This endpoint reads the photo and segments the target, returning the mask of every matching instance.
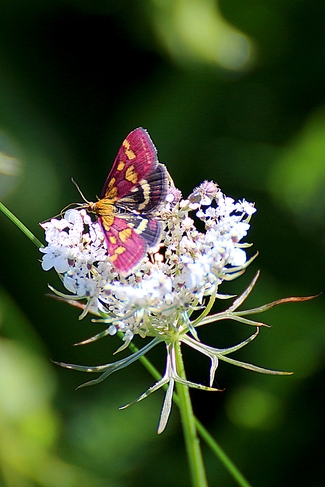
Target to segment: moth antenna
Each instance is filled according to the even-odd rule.
[[[71,177],[71,180],[72,182],[75,186],[83,200],[89,205],[90,203],[85,197],[76,181],[75,181],[73,177]]]
[[[70,203],[61,210],[59,215],[57,216],[61,216],[62,219],[63,217],[64,212],[68,209],[68,208],[76,206],[77,207],[81,204],[77,203]]]
[[[63,218],[64,217],[64,213],[67,209],[71,207],[81,205],[78,203],[70,203],[70,204],[66,206],[61,210],[59,214],[56,214],[56,215],[49,218],[41,222],[40,225],[47,222],[51,220],[59,217]]]
[[[41,225],[49,221],[58,217],[61,217],[62,219],[62,210],[60,213],[54,216],[47,218],[49,219],[43,220],[43,221],[38,224]]]

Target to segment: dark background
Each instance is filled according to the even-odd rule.
[[[257,203],[248,240],[260,254],[243,277],[222,287],[220,291],[235,294],[243,291],[259,268],[262,276],[245,306],[256,306],[285,296],[318,294],[324,291],[325,202],[325,2],[293,1],[189,0],[95,1],[87,0],[3,1],[0,8],[0,199],[42,240],[39,223],[59,213],[64,206],[81,199],[69,178],[74,177],[90,201],[98,195],[121,141],[136,126],[147,127],[163,161],[185,196],[204,179],[215,179],[227,195]],[[118,407],[134,399],[154,382],[138,362],[95,387],[74,391],[89,375],[57,368],[49,359],[93,365],[114,361],[112,354],[120,344],[115,336],[81,348],[71,345],[99,331],[88,317],[78,322],[78,311],[47,297],[47,283],[62,289],[54,271],[45,274],[39,265],[40,253],[13,224],[0,214],[1,262],[0,313],[0,486],[84,487],[189,486],[189,478],[178,412],[175,406],[165,434],[159,437],[155,433],[163,397],[161,391],[129,409],[119,412]],[[226,390],[221,393],[192,392],[195,413],[254,486],[324,486],[324,361],[325,341],[324,296],[310,302],[284,305],[259,317],[273,326],[263,330],[257,340],[235,357],[268,368],[295,371],[292,377],[269,377],[222,364],[217,371],[217,385]],[[202,341],[218,347],[236,344],[252,331],[243,325],[223,322],[199,330]],[[221,464],[203,444],[210,485],[236,486]],[[207,384],[209,362],[185,350],[188,378]],[[165,359],[163,345],[148,356],[162,372]]]

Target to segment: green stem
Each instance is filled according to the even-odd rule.
[[[194,418],[196,427],[199,434],[204,441],[210,448],[215,455],[220,461],[229,473],[240,487],[252,487],[250,483],[248,482],[240,471],[208,431],[197,418]],[[154,378],[154,379],[158,381],[161,379],[161,375],[158,371],[145,356],[141,356],[139,360]],[[174,403],[180,408],[180,399],[178,395],[174,393],[173,398]],[[132,343],[128,346],[134,354],[139,349]],[[168,386],[166,384],[165,388],[166,390]]]
[[[193,487],[206,487],[208,486],[204,464],[199,440],[197,434],[196,423],[193,411],[188,387],[178,383],[176,383],[179,401],[179,406],[181,417],[186,448],[191,474],[192,483]],[[177,368],[179,376],[186,380],[186,376],[181,351],[180,343],[176,341],[175,345]]]
[[[205,428],[200,421],[196,419],[196,424],[197,430],[200,435],[215,454],[237,483],[240,487],[252,487],[251,485],[228,456],[222,449],[215,440]]]
[[[38,248],[43,248],[44,246],[30,230],[12,213],[4,204],[0,202],[0,209],[4,214],[6,216],[33,242]]]

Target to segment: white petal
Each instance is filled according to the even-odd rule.
[[[44,254],[43,258],[42,259],[41,265],[43,269],[43,270],[47,271],[51,269],[54,265],[55,259],[53,254],[52,253],[50,254]]]
[[[55,258],[54,266],[56,271],[61,274],[67,271],[69,268],[68,260],[66,255],[60,255]]]

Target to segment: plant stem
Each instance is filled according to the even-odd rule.
[[[206,444],[211,449],[215,456],[219,458],[220,461],[229,473],[240,487],[252,487],[250,483],[246,479],[240,471],[221,447],[207,430],[197,418],[194,418],[196,427],[199,434]],[[161,375],[158,371],[145,356],[141,356],[139,360],[143,365],[157,381],[161,379]],[[174,403],[180,408],[180,399],[178,395],[174,392],[173,399]],[[132,343],[129,346],[130,350],[134,353],[138,351],[137,347]],[[167,389],[167,385],[163,388]]]
[[[200,421],[196,419],[196,423],[197,430],[200,435],[215,454],[219,459],[224,466],[240,487],[252,487],[250,483],[246,479],[229,457],[222,449],[216,441],[211,435],[204,427]]]
[[[178,383],[176,384],[179,401],[179,406],[187,454],[190,467],[192,483],[193,487],[208,487],[205,469],[199,440],[197,434],[195,418],[193,412],[189,391],[188,387]],[[181,352],[180,343],[176,341],[175,346],[178,375],[186,380],[185,371]]]
[[[12,213],[4,204],[0,202],[0,211],[2,211],[21,231],[39,248],[45,247],[30,230]]]

